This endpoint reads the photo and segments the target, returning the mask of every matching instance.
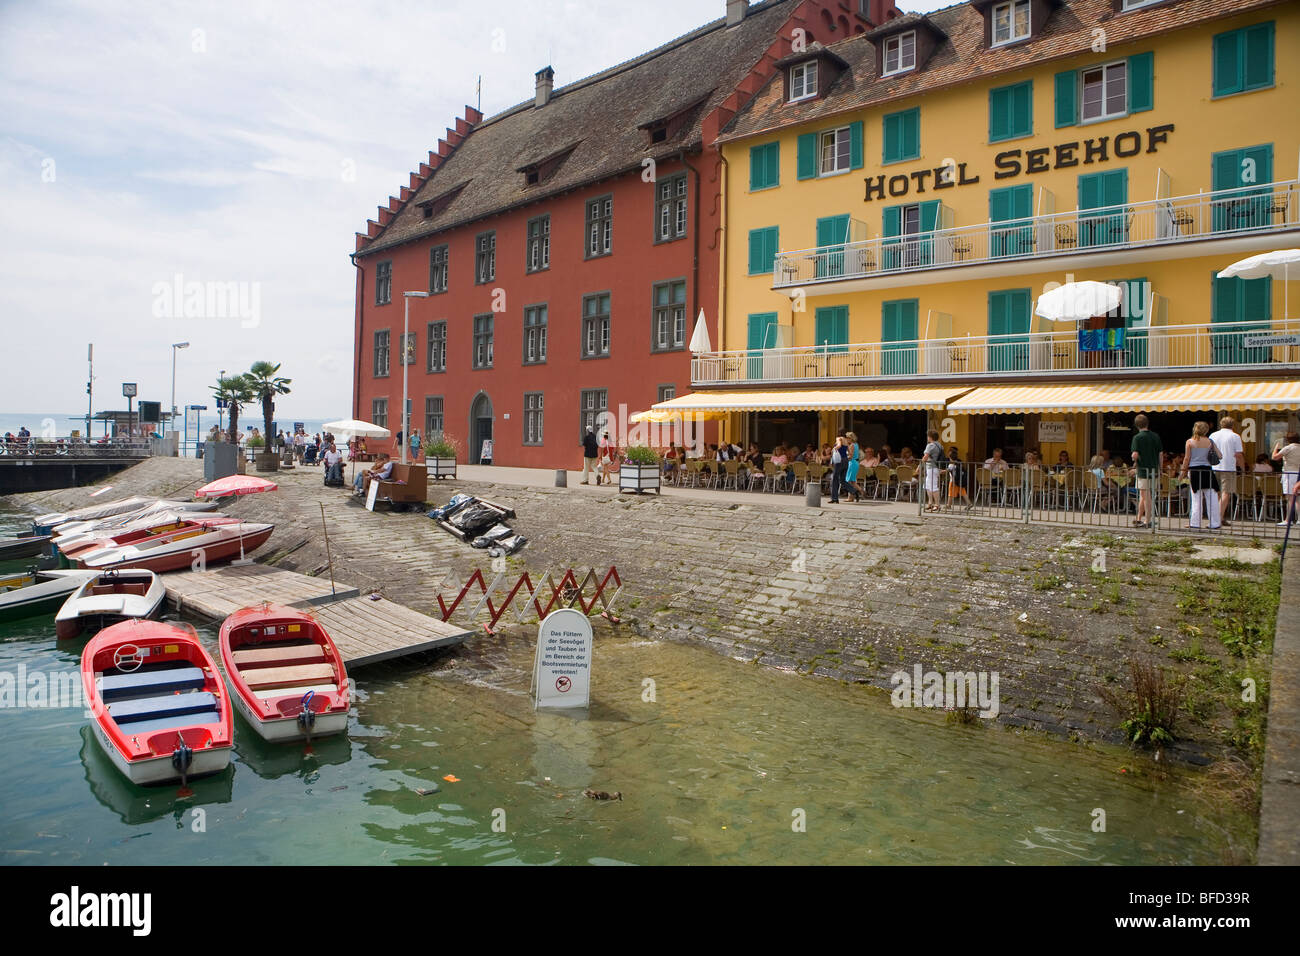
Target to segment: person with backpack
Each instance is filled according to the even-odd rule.
[[[589,484],[589,475],[594,473],[597,477],[597,483],[600,483],[599,479],[600,473],[598,467],[599,444],[593,428],[588,426],[582,440],[583,454],[584,458],[580,484]]]
[[[849,450],[845,442],[845,436],[841,434],[836,437],[835,443],[831,453],[831,467],[832,471],[831,484],[831,496],[830,503],[836,504],[840,503],[840,492],[844,488],[849,462]]]
[[[940,512],[940,471],[946,464],[946,456],[942,447],[939,443],[939,433],[932,429],[927,432],[928,441],[921,460],[925,471],[925,489],[928,503],[924,511],[931,512]]]

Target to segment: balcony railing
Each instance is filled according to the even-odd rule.
[[[772,287],[778,289],[966,265],[1047,256],[1062,256],[1295,229],[1300,223],[1299,181],[1293,180],[1250,187],[1030,217],[1019,220],[935,230],[912,235],[872,239],[777,254]]]
[[[1105,369],[1124,369],[1126,376],[1203,368],[1280,370],[1300,367],[1300,322],[1299,318],[1275,322],[1263,321],[1191,326],[1159,326],[1081,333],[1073,326],[1059,330],[1012,335],[950,337],[934,339],[700,353],[692,359],[692,381],[695,386],[746,383],[811,383],[830,380],[949,379],[993,379],[1058,375]]]

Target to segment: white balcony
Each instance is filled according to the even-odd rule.
[[[1125,205],[1039,215],[1018,220],[941,229],[897,237],[867,239],[831,246],[777,253],[772,288],[778,290],[804,289],[809,294],[817,295],[1024,273],[1027,260],[1066,258],[1071,269],[1120,260],[1136,261],[1208,255],[1231,249],[1243,252],[1274,247],[1277,234],[1300,229],[1300,181],[1293,180],[1252,187],[1129,203]]]
[[[1084,340],[1075,327],[1016,335],[990,336],[951,336],[902,342],[870,343],[729,351],[699,354],[692,359],[692,384],[696,387],[745,384],[815,384],[874,381],[895,383],[920,379],[981,381],[1082,376],[1102,370],[1111,377],[1120,369],[1125,379],[1191,371],[1261,371],[1270,373],[1300,370],[1300,318],[1286,320],[1191,326],[1154,325],[1122,330],[1122,342],[1099,340],[1095,334]]]

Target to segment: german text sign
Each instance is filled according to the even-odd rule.
[[[540,623],[535,665],[536,693],[536,707],[585,708],[590,704],[590,670],[593,642],[593,631],[589,619],[577,610],[566,608],[551,613]]]

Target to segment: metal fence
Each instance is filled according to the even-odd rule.
[[[111,439],[107,441],[96,440],[88,443],[79,438],[29,438],[0,441],[0,460],[11,458],[45,458],[50,457],[103,458],[146,457],[151,453],[150,441],[143,439]]]
[[[1284,522],[1291,500],[1284,492],[1284,474],[1276,472],[1238,474],[1223,522],[1219,521],[1220,496],[1217,483],[1210,494],[1201,493],[1199,527],[1192,525],[1195,506],[1190,479],[1167,473],[1153,474],[1148,482],[1140,482],[1133,468],[1087,468],[1073,465],[1041,467],[1007,463],[1004,467],[983,462],[948,462],[937,469],[938,514],[981,517],[1104,528],[1149,530],[1153,532],[1204,531],[1219,523],[1218,533],[1261,539],[1281,539],[1287,530]],[[918,514],[930,515],[924,466],[916,475],[914,487],[893,487],[894,500],[916,498]],[[1140,523],[1138,515],[1144,494],[1150,498]]]

